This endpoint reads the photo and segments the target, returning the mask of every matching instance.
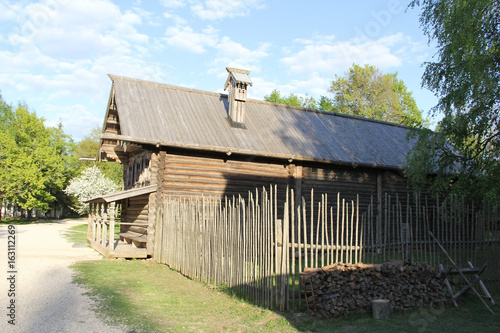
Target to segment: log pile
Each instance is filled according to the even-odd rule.
[[[354,264],[347,264],[339,263],[317,269],[307,269],[300,274],[301,292],[305,298],[308,309],[324,317],[338,317],[353,312],[371,312],[371,300],[378,299],[389,299],[394,309],[402,309],[417,306],[422,306],[444,302],[446,299],[443,294],[444,290],[443,280],[439,278],[435,269],[424,263],[413,263],[400,261],[376,265]]]

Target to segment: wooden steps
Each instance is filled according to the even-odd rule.
[[[142,232],[128,231],[127,232],[119,233],[120,240],[127,243],[132,245],[138,248],[146,248],[147,240],[147,236],[146,232],[140,233]]]
[[[148,257],[146,248],[142,248],[136,247],[126,242],[116,239],[115,238],[114,250],[109,251],[108,243],[104,246],[101,244],[96,242],[92,242],[89,240],[90,245],[97,251],[107,258],[138,258],[140,259]]]
[[[117,245],[115,246],[115,250],[113,251],[111,256],[115,258],[147,258],[147,250],[144,246],[144,248],[140,248],[132,246],[129,244],[125,242],[119,241]]]

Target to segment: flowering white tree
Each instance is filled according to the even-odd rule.
[[[119,186],[113,182],[113,181],[106,177],[98,167],[94,165],[94,166],[84,169],[80,176],[72,179],[64,191],[66,194],[75,196],[79,201],[75,210],[80,214],[88,213],[89,205],[83,202],[91,199],[111,193],[115,192],[119,190]]]

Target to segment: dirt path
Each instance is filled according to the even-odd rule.
[[[120,328],[108,326],[92,311],[93,303],[84,293],[84,289],[72,283],[72,271],[69,267],[73,262],[84,260],[95,260],[101,258],[96,252],[89,248],[76,248],[63,236],[64,230],[83,222],[75,220],[66,220],[56,223],[44,223],[15,226],[16,253],[14,274],[9,273],[10,269],[7,257],[9,231],[7,226],[0,226],[0,269],[2,273],[0,280],[0,332],[21,332],[26,333],[59,332],[84,333],[99,332],[127,332],[126,328]],[[7,322],[12,319],[7,315],[13,311],[8,308],[13,300],[15,304],[15,327]],[[9,294],[10,287],[15,287],[15,296]]]

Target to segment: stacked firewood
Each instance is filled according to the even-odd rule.
[[[301,291],[305,298],[308,309],[320,315],[327,317],[337,317],[353,312],[371,312],[371,300],[378,299],[390,299],[391,306],[396,309],[400,309],[439,303],[445,301],[443,283],[434,268],[424,263],[413,263],[400,261],[376,265],[354,264],[344,264],[340,263],[317,269],[306,269],[301,275]]]

